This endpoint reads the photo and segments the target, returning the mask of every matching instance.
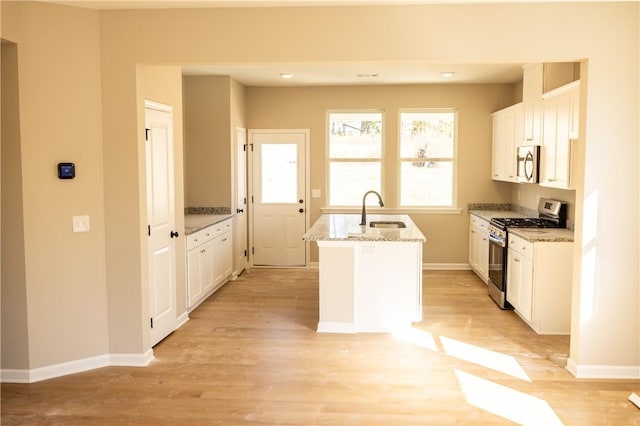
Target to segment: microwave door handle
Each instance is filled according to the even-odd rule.
[[[524,171],[527,181],[531,181],[533,179],[534,167],[534,162],[533,153],[531,152],[527,152],[524,164]],[[531,173],[527,173],[527,164],[531,164]]]

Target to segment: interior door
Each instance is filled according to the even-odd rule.
[[[150,313],[150,337],[152,346],[176,329],[175,270],[175,238],[179,235],[175,232],[174,213],[175,198],[174,193],[173,153],[173,120],[171,107],[151,102],[145,102],[146,153],[147,187],[149,287]]]
[[[306,152],[308,141],[308,131],[300,130],[290,130],[268,131],[252,130],[250,136],[252,151],[252,191],[253,247],[253,265],[276,266],[306,266],[306,245],[302,238],[306,230]]]
[[[248,230],[247,215],[247,150],[246,129],[237,127],[235,131],[236,169],[236,211],[234,227],[235,254],[234,258],[235,270],[235,274],[239,275],[246,267],[248,251],[248,238],[247,234]]]

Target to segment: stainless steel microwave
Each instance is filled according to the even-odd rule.
[[[540,146],[532,145],[518,147],[517,153],[517,178],[519,182],[532,183],[538,183],[539,167]]]

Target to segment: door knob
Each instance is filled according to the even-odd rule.
[[[170,236],[171,234],[171,238],[177,238],[179,235],[180,234],[176,231],[171,231]]]
[[[300,213],[303,213],[304,211],[303,207],[302,209],[301,207],[299,210]]]

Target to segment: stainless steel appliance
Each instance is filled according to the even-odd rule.
[[[508,235],[509,228],[566,228],[567,204],[559,201],[541,198],[538,204],[539,217],[535,218],[492,218],[489,227],[489,280],[488,284],[489,294],[501,309],[514,309],[507,300],[507,269]]]
[[[540,146],[529,145],[527,146],[522,146],[518,148],[516,163],[517,169],[517,178],[519,182],[532,183],[538,183]]]

